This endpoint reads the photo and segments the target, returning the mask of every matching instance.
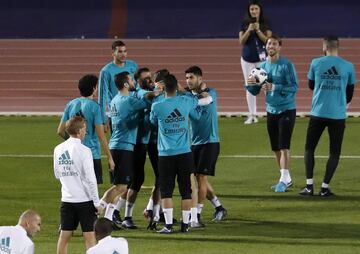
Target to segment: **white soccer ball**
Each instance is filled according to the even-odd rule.
[[[257,68],[252,69],[250,73],[249,77],[254,77],[256,81],[256,85],[263,85],[266,80],[267,82],[268,76],[267,71],[261,68],[257,67]]]

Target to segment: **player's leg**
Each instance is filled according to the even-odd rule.
[[[161,196],[161,201],[163,209],[165,220],[165,227],[157,232],[163,234],[168,234],[173,232],[173,204],[172,199],[173,191],[175,186],[176,168],[176,163],[175,156],[159,156],[158,162],[159,176]]]
[[[101,159],[95,159],[93,160],[94,166],[95,174],[97,182],[98,185],[103,183],[103,179],[102,168]]]
[[[79,221],[76,215],[75,209],[72,203],[63,202],[61,203],[60,214],[61,221],[60,226],[60,234],[58,239],[57,248],[57,254],[67,254],[68,244],[72,236],[73,231],[77,228]]]
[[[330,152],[328,160],[326,166],[326,170],[320,192],[320,196],[326,197],[335,195],[330,189],[329,185],[338,165],[339,159],[340,157],[343,138],[345,127],[345,120],[337,120],[331,121],[328,125],[328,131],[330,143]]]
[[[94,224],[97,218],[97,214],[96,213],[97,211],[92,201],[87,202],[79,203],[76,207],[77,216],[78,216],[83,234],[86,250],[96,245],[96,242],[94,230]]]
[[[314,153],[319,141],[322,134],[326,126],[326,124],[324,120],[318,118],[310,117],[309,123],[308,125],[305,145],[304,160],[305,166],[306,182],[306,186],[300,190],[299,194],[305,196],[309,196],[313,195],[313,174],[315,162]]]
[[[128,191],[126,200],[126,204],[124,221],[122,222],[122,226],[129,229],[136,229],[137,227],[133,221],[132,216],[138,192],[139,192],[144,181],[145,176],[144,169],[146,158],[146,144],[136,144],[134,148],[134,152],[135,156],[133,164],[134,165],[133,170],[133,175],[132,182]]]
[[[67,254],[68,244],[72,236],[73,231],[69,231],[61,230],[58,241],[57,246],[57,254]]]
[[[248,124],[257,123],[258,121],[257,117],[256,116],[257,112],[256,103],[256,96],[253,95],[246,90],[246,97],[249,113],[249,114],[245,122],[243,123]],[[256,67],[256,63],[251,63],[247,62],[241,58],[241,65],[244,77],[245,85],[247,85],[246,80],[247,80],[252,69]]]

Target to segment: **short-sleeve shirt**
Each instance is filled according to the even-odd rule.
[[[99,140],[96,131],[95,126],[103,124],[100,107],[98,103],[91,99],[81,97],[73,100],[68,103],[65,107],[64,113],[60,122],[64,123],[70,119],[75,116],[81,116],[86,119],[86,135],[83,141],[84,145],[90,148],[94,159],[101,159],[101,153]]]
[[[152,106],[150,114],[150,122],[158,126],[158,150],[160,156],[171,156],[191,152],[190,146],[189,113],[196,108],[199,100],[194,96],[183,96],[179,96],[169,97],[154,103]]]
[[[315,81],[315,85],[313,93],[311,115],[324,118],[335,119],[346,119],[346,89],[348,85],[355,85],[356,81],[355,74],[354,65],[340,57],[336,56],[322,56],[324,57],[317,58],[312,61],[308,74],[308,79]]]

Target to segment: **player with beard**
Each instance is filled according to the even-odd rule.
[[[293,183],[290,174],[290,149],[291,139],[296,117],[296,108],[295,99],[298,88],[298,81],[294,65],[286,58],[280,56],[282,42],[279,37],[273,35],[268,38],[266,45],[266,49],[268,56],[267,60],[259,66],[268,72],[268,80],[262,87],[252,85],[256,82],[254,77],[249,77],[248,82],[249,86],[247,88],[252,94],[257,95],[260,91],[260,89],[265,91],[266,100],[267,122],[267,128],[270,140],[272,150],[275,154],[277,164],[280,169],[280,178],[277,184],[271,187],[276,192],[285,192]]]

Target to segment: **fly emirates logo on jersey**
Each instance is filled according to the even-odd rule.
[[[167,124],[171,124],[171,128],[165,128],[165,134],[172,135],[181,133],[186,132],[186,128],[181,127],[180,124],[181,122],[185,121],[185,117],[181,115],[181,114],[178,109],[174,109],[167,117],[164,121]]]
[[[10,243],[10,237],[6,237],[1,239],[0,249],[0,253],[6,253],[11,254]]]
[[[67,151],[65,151],[59,158],[59,165],[63,166],[62,167],[61,177],[73,176],[77,176],[79,175],[78,172],[73,171],[72,168],[72,167],[74,163],[70,156],[69,152]]]

